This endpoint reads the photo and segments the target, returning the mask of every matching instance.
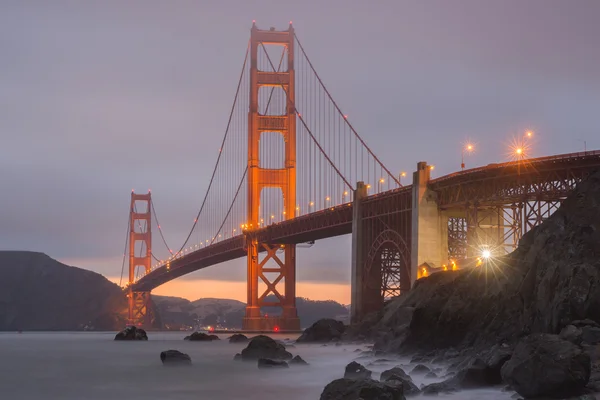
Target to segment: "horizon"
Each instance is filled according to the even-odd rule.
[[[378,7],[359,1],[305,2],[301,9],[294,1],[267,2],[181,3],[176,7],[159,1],[89,4],[60,1],[45,3],[6,2],[0,8],[0,49],[3,55],[0,100],[0,129],[7,136],[0,152],[0,180],[6,188],[0,213],[0,241],[3,249],[40,251],[63,263],[95,271],[118,284],[130,191],[152,191],[169,242],[182,243],[204,194],[226,122],[253,19],[261,29],[284,29],[290,19],[328,89],[377,156],[394,172],[406,171],[408,181],[419,160],[434,164],[436,177],[460,170],[462,143],[473,142],[476,151],[465,159],[468,168],[506,161],[510,142],[530,129],[535,134],[530,156],[538,157],[600,148],[600,124],[595,117],[600,106],[599,52],[593,50],[600,32],[595,16],[600,14],[600,2],[578,1],[577,6],[558,0],[506,1],[489,5],[470,0],[421,3],[385,1]],[[350,304],[350,235],[317,241],[311,249],[297,250],[297,296]],[[240,259],[189,274],[155,289],[152,293],[192,299],[221,296],[246,302],[246,260]]]

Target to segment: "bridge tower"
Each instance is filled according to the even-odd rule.
[[[128,324],[149,328],[153,322],[153,315],[150,291],[141,292],[132,290],[131,285],[134,284],[136,268],[142,266],[147,274],[151,269],[151,259],[152,255],[151,246],[152,241],[151,228],[151,193],[143,194],[137,194],[132,191],[131,198],[129,229],[129,269],[128,290],[127,294],[128,300]],[[140,249],[145,250],[136,256],[136,244],[141,244]],[[138,209],[137,204],[142,205],[142,210]]]
[[[248,221],[245,229],[247,250],[247,306],[243,326],[244,330],[300,330],[300,324],[297,314],[295,297],[296,265],[296,248],[294,244],[259,242],[252,230],[259,227],[259,209],[262,189],[270,187],[279,188],[283,196],[284,218],[289,219],[295,217],[296,193],[296,132],[294,54],[294,31],[291,23],[287,31],[259,30],[253,22],[250,43],[250,93],[248,131],[248,199],[247,209]],[[279,169],[262,168],[260,162],[259,146],[261,137],[266,131],[278,133],[284,138],[285,148],[284,167]],[[261,87],[281,88],[286,94],[286,103],[285,112],[281,115],[260,114],[259,91]],[[287,54],[287,71],[261,71],[258,67],[258,53],[261,46],[266,53],[265,45],[282,46]],[[280,316],[267,318],[261,315],[261,307],[280,307],[282,311]],[[259,293],[259,280],[267,286],[263,293]],[[268,295],[276,297],[274,301],[267,301]],[[284,292],[277,290],[283,286]]]

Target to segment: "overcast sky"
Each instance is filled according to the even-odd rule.
[[[392,171],[412,171],[422,159],[436,165],[437,176],[459,169],[461,143],[471,137],[478,151],[467,159],[467,167],[506,160],[506,148],[511,138],[531,128],[535,133],[534,157],[568,152],[600,148],[600,0],[516,0],[362,1],[352,0],[202,1],[164,0],[49,1],[2,0],[0,4],[0,248],[41,251],[64,262],[91,269],[112,278],[119,277],[131,188],[141,192],[151,188],[169,242],[181,243],[201,202],[225,127],[253,18],[260,28],[286,29],[290,19],[321,78],[367,143]],[[328,293],[318,292],[319,284],[336,285],[330,296],[343,301],[349,297],[350,239],[346,237],[321,242],[298,254],[298,279],[312,297],[327,298]],[[188,297],[203,297],[202,282],[235,281],[236,292],[246,277],[244,260],[224,266],[216,266],[187,277]],[[176,293],[178,285],[171,285],[161,292]],[[224,292],[221,297],[245,298],[243,292],[232,296]]]

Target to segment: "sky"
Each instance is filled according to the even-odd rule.
[[[600,148],[600,23],[600,0],[478,0],[376,1],[334,0],[258,1],[244,0],[168,1],[146,0],[67,1],[2,0],[0,10],[0,249],[41,251],[65,263],[96,271],[119,283],[131,189],[144,192],[151,188],[169,242],[183,243],[207,187],[231,105],[253,19],[260,28],[286,29],[290,20],[320,76],[354,126],[385,165],[393,171],[413,171],[420,160],[435,164],[435,177],[460,169],[461,146],[469,139],[477,150],[466,158],[467,168],[506,160],[509,141],[529,129],[535,132],[532,157]],[[350,303],[350,238],[346,236],[317,242],[312,248],[299,250],[297,263],[298,295],[315,299],[330,299]],[[245,300],[245,260],[240,260],[199,271],[159,287],[153,292],[190,298],[219,297]]]

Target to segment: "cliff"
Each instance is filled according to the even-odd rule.
[[[119,287],[99,274],[91,271],[65,265],[41,253],[21,251],[0,251],[0,331],[31,330],[81,330],[92,325],[95,330],[120,330],[125,324],[127,306],[126,299]]]

